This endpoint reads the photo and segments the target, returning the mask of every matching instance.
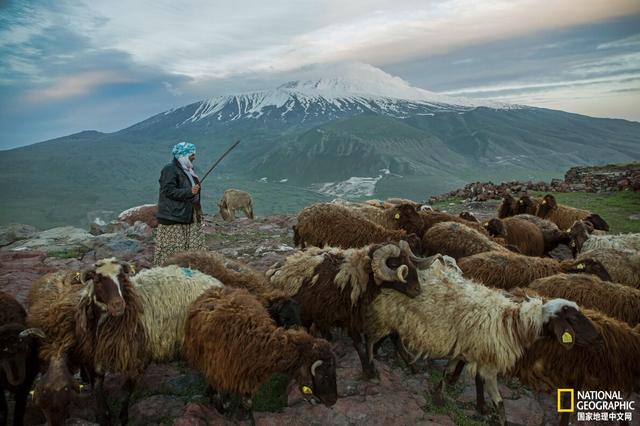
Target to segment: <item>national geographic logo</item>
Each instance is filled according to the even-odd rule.
[[[574,389],[557,389],[557,409],[558,413],[572,413],[577,412],[577,421],[632,421],[635,409],[635,401],[631,400],[625,400],[620,391],[579,391],[575,392]]]

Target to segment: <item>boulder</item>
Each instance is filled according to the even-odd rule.
[[[131,208],[122,212],[118,216],[118,220],[126,223],[130,225],[134,225],[138,221],[146,223],[149,227],[153,228],[157,227],[158,223],[156,218],[157,208],[157,204],[146,204]]]
[[[28,239],[17,241],[7,246],[7,249],[14,251],[33,250],[43,251],[50,254],[57,253],[66,253],[72,257],[85,252],[92,248],[94,236],[82,229],[69,226],[63,226],[36,233]]]
[[[36,228],[30,225],[20,224],[11,224],[7,226],[0,227],[0,246],[6,246],[16,241],[21,240],[27,239],[31,237],[37,232]]]
[[[92,242],[93,254],[96,259],[111,257],[115,257],[122,258],[134,254],[143,250],[142,244],[137,240],[129,238],[121,234],[115,233],[110,233],[95,237]]]

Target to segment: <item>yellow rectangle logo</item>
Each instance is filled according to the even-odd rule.
[[[557,389],[557,413],[573,413],[575,410],[574,389]],[[570,405],[567,407],[563,407],[562,402],[562,397],[564,393],[570,395]]]

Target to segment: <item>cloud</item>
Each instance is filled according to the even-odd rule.
[[[596,49],[607,49],[618,48],[633,47],[640,46],[640,33],[632,36],[606,43],[599,44]]]
[[[60,101],[90,94],[99,87],[112,84],[127,83],[135,82],[132,78],[115,72],[105,71],[93,71],[64,76],[55,79],[53,83],[44,88],[32,90],[25,95],[24,101],[28,103],[42,103],[54,101]]]
[[[164,81],[163,80],[162,84],[168,92],[175,96],[180,96],[184,94],[185,93],[181,90],[177,88],[172,84],[170,82]]]
[[[613,0],[606,2],[598,0],[559,0],[552,2],[540,0],[496,0],[480,2],[473,0],[407,1],[352,1],[346,7],[342,1],[333,0],[296,2],[294,7],[283,2],[249,2],[240,7],[236,3],[223,4],[206,0],[174,2],[113,0],[108,2],[85,2],[63,3],[66,16],[64,20],[74,31],[88,38],[96,48],[118,50],[130,55],[135,62],[196,79],[226,78],[251,74],[288,71],[310,63],[325,63],[349,60],[370,63],[378,66],[447,52],[467,46],[558,28],[563,28],[640,12],[640,4],[635,0]]]

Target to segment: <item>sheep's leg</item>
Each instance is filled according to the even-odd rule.
[[[477,411],[481,414],[485,414],[485,410],[484,387],[484,382],[482,378],[478,373],[475,377],[476,393],[476,407]]]
[[[449,386],[454,386],[458,381],[465,366],[465,362],[461,360],[457,360],[459,361],[455,362],[455,367],[454,371],[450,374],[448,374],[448,376],[446,384]],[[450,361],[454,363],[454,360]]]
[[[95,377],[95,392],[97,411],[96,416],[98,423],[102,426],[110,426],[111,424],[109,407],[107,402],[106,397],[104,390],[104,375],[100,374]]]
[[[498,421],[500,425],[505,426],[506,424],[506,415],[503,401],[501,395],[499,391],[497,380],[497,374],[493,373],[481,372],[479,373],[483,376],[481,378],[486,384],[487,391],[491,399],[498,416]]]
[[[27,400],[30,390],[30,386],[23,383],[20,387],[16,392],[14,396],[15,402],[13,424],[15,426],[23,426],[24,422],[24,417],[26,410]]]
[[[123,388],[125,391],[125,397],[122,403],[121,409],[119,417],[122,425],[126,425],[128,422],[129,406],[132,394],[134,390],[136,383],[135,379],[128,377],[125,382]]]
[[[444,395],[446,386],[452,380],[448,377],[459,375],[458,369],[460,364],[462,364],[462,367],[460,367],[460,372],[464,366],[464,361],[455,362],[458,360],[456,359],[451,359],[443,371],[443,375],[441,379],[434,389],[432,393],[432,398],[435,404],[439,406],[444,405],[445,401]],[[457,376],[453,381],[454,385],[457,380]]]
[[[7,424],[8,412],[8,407],[7,402],[5,396],[5,390],[0,388],[0,426],[4,426]]]
[[[366,351],[362,339],[362,335],[358,332],[350,331],[349,334],[352,340],[353,345],[357,352],[360,359],[364,375],[364,378],[368,380],[377,378],[377,373],[373,361],[369,362]]]
[[[411,355],[407,351],[402,344],[400,337],[398,333],[391,333],[390,337],[395,347],[396,351],[400,356],[410,370],[413,374],[417,374],[421,371],[415,364],[416,359],[412,359]]]

